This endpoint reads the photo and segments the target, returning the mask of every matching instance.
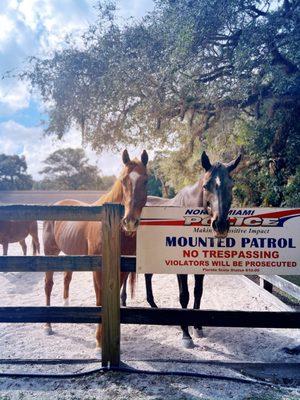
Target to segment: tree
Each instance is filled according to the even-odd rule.
[[[295,0],[285,0],[271,7],[269,0],[157,0],[155,11],[139,22],[119,27],[112,7],[104,14],[109,16],[109,22],[105,21],[101,12],[97,24],[91,27],[85,37],[86,46],[82,49],[71,48],[56,53],[48,60],[32,59],[32,69],[25,76],[39,89],[44,99],[52,101],[48,131],[62,136],[74,121],[81,127],[84,138],[98,148],[115,146],[118,142],[131,143],[147,141],[164,143],[170,139],[170,132],[180,133],[180,125],[188,123],[192,128],[190,132],[201,140],[205,131],[219,121],[228,110],[235,110],[237,115],[243,110],[257,117],[265,100],[271,100],[274,108],[294,104],[299,106],[299,68],[300,56],[299,45],[300,33],[299,20],[300,2]]]
[[[158,179],[153,170],[148,167],[148,175],[149,173],[148,182],[148,195],[161,197],[163,196],[162,189],[162,185],[160,180]]]
[[[0,154],[0,190],[28,190],[32,188],[33,182],[31,175],[27,174],[27,164],[24,156]]]
[[[45,159],[44,163],[46,166],[40,173],[45,175],[45,177],[40,184],[43,189],[66,190],[66,189],[75,190],[101,190],[103,182],[97,167],[89,164],[83,149],[64,148],[56,151],[51,154]]]
[[[177,146],[176,154],[170,153],[178,168],[168,167],[169,160],[163,163],[167,177],[172,177],[172,184],[177,188],[191,178],[180,179],[194,170],[194,165],[186,166],[186,162],[197,158],[197,145],[227,162],[238,152],[240,146],[244,146],[248,173],[240,175],[241,183],[237,189],[238,197],[243,204],[256,204],[281,205],[288,204],[287,196],[292,194],[286,187],[298,179],[296,171],[299,164],[299,130],[298,117],[300,110],[300,0],[284,0],[277,2],[266,0],[156,0],[156,9],[142,20],[119,27],[113,5],[100,8],[98,22],[85,34],[85,45],[79,49],[71,46],[65,50],[57,52],[48,59],[33,58],[29,70],[23,74],[40,93],[44,99],[52,104],[47,132],[63,136],[74,122],[81,128],[83,139],[99,149],[140,142],[158,145]]]

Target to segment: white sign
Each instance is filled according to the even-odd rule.
[[[137,272],[141,273],[192,274],[211,274],[300,275],[300,209],[251,208],[247,209],[231,209],[229,213],[230,229],[228,235],[224,240],[215,238],[210,223],[210,218],[202,208],[164,207],[144,207],[137,236]]]

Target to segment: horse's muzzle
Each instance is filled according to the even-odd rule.
[[[218,238],[223,238],[227,237],[230,225],[228,220],[222,220],[216,219],[212,221],[211,225],[214,232],[215,237]]]
[[[137,229],[139,224],[139,219],[135,219],[126,217],[124,217],[122,221],[122,228],[127,232],[136,232]]]

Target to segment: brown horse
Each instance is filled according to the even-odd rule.
[[[144,150],[141,156],[141,161],[135,159],[131,161],[128,154],[127,150],[124,150],[122,158],[125,166],[119,178],[108,193],[100,197],[100,199],[91,205],[101,205],[108,202],[120,203],[124,205],[125,211],[122,221],[121,242],[121,254],[126,255],[134,255],[136,246],[135,243],[135,235],[128,235],[128,232],[134,233],[137,229],[142,209],[145,206],[147,197],[147,168],[148,156],[146,151]],[[43,236],[45,255],[58,255],[61,251],[68,255],[101,255],[102,251],[102,226],[101,222],[93,221],[44,221]],[[50,298],[53,285],[53,271],[46,272],[45,282],[46,306],[50,306]],[[96,305],[101,306],[101,272],[95,271],[93,274],[94,285],[96,296]],[[69,286],[72,276],[72,272],[65,272],[64,281],[64,299],[67,300],[69,295]],[[74,200],[66,200],[55,203],[55,205],[76,205],[87,206],[88,204]],[[96,334],[96,344],[99,348],[101,344],[101,325],[99,325]],[[121,273],[121,287],[128,274],[129,273]],[[48,323],[46,327],[48,334],[52,333],[51,325]]]
[[[40,250],[40,245],[38,235],[38,228],[37,221],[0,221],[0,243],[3,247],[3,255],[7,256],[8,252],[8,247],[9,243],[19,242],[22,248],[24,256],[27,254],[27,246],[25,240],[26,237],[30,234],[32,238],[33,255],[39,254]]]
[[[223,238],[227,236],[229,228],[228,215],[232,200],[232,194],[233,182],[230,175],[233,170],[237,167],[241,159],[241,154],[232,162],[225,164],[219,162],[212,165],[207,155],[203,152],[201,160],[205,173],[195,184],[184,188],[172,199],[166,199],[153,196],[148,196],[146,206],[168,206],[191,207],[204,207],[211,218],[211,226],[215,236],[219,238]],[[187,275],[177,275],[179,290],[179,298],[182,308],[187,308],[189,300],[189,295],[187,279]],[[203,290],[203,275],[195,275],[194,300],[194,309],[199,309]],[[154,298],[152,288],[152,274],[145,274],[147,300],[151,307],[157,307]],[[189,333],[188,326],[181,326],[183,334],[182,340],[184,347],[189,348],[194,347],[193,341]],[[126,306],[126,283],[125,281],[121,295],[122,305]],[[202,326],[195,326],[194,329],[196,336],[202,337]]]

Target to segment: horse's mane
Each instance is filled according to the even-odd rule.
[[[102,195],[94,204],[98,205],[102,205],[105,203],[112,202],[121,203],[123,198],[123,191],[122,184],[120,179],[117,179],[116,181],[109,192]]]
[[[128,174],[134,169],[139,166],[143,166],[142,162],[135,158],[135,159],[126,164],[121,173],[119,178],[116,181],[108,193],[104,194],[94,203],[92,204],[97,205],[102,205],[105,203],[112,202],[117,203],[121,203],[123,199],[123,194],[122,181],[121,183],[122,178]]]

